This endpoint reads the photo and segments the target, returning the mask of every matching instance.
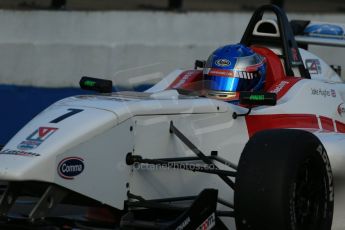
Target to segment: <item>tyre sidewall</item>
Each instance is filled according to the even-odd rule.
[[[320,168],[320,178],[323,182],[325,187],[323,216],[315,230],[329,230],[332,222],[333,210],[333,198],[334,194],[333,179],[331,168],[327,154],[321,142],[312,134],[305,131],[297,130],[272,130],[261,132],[253,136],[244,148],[238,167],[238,175],[236,178],[235,199],[235,215],[237,229],[242,230],[257,229],[274,230],[278,229],[283,230],[300,230],[296,228],[296,211],[294,207],[294,193],[297,181],[297,176],[302,164],[308,159],[312,159]]]

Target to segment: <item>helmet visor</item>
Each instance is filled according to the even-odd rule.
[[[253,89],[260,81],[260,75],[258,71],[256,72],[234,71],[230,71],[233,73],[227,76],[221,75],[213,75],[208,74],[204,76],[205,82],[207,82],[206,86],[204,87],[211,90],[220,91],[236,92],[241,91],[249,91]]]

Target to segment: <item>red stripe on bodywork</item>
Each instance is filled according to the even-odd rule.
[[[320,116],[320,119],[323,132],[324,131],[329,131],[333,132],[335,131],[333,123],[333,120],[331,118],[323,117],[325,116]]]
[[[344,133],[345,133],[345,124],[338,121],[335,121],[337,130],[337,132]]]
[[[247,123],[248,133],[250,137],[257,132],[268,129],[281,128],[290,128],[313,129],[319,129],[318,119],[316,115],[308,114],[274,114],[272,115],[250,115],[245,117]]]
[[[182,72],[174,81],[168,88],[169,89],[179,88],[182,89],[189,89],[192,84],[196,81],[198,81],[202,80],[203,73],[202,70],[189,70]]]

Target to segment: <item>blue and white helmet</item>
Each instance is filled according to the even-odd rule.
[[[206,89],[216,91],[228,92],[251,91],[259,91],[263,89],[266,76],[266,62],[265,58],[256,53],[252,49],[240,44],[233,45],[227,45],[219,48],[210,55],[207,61],[203,72],[204,74],[204,79],[207,84],[205,84]]]

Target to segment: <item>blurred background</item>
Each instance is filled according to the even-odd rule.
[[[239,42],[253,11],[261,5],[272,3],[283,7],[288,14],[289,19],[301,19],[317,21],[345,23],[345,0],[339,0],[248,0],[244,1],[226,0],[0,0],[0,101],[2,110],[0,124],[3,130],[0,135],[0,145],[5,143],[27,122],[40,111],[57,100],[70,95],[90,93],[78,89],[79,79],[83,76],[99,77],[113,80],[116,90],[144,90],[178,67],[184,69],[193,68],[195,59],[205,59],[216,48],[225,44]],[[338,48],[329,48],[311,47],[312,51],[323,57],[329,64],[344,65],[345,53]]]

